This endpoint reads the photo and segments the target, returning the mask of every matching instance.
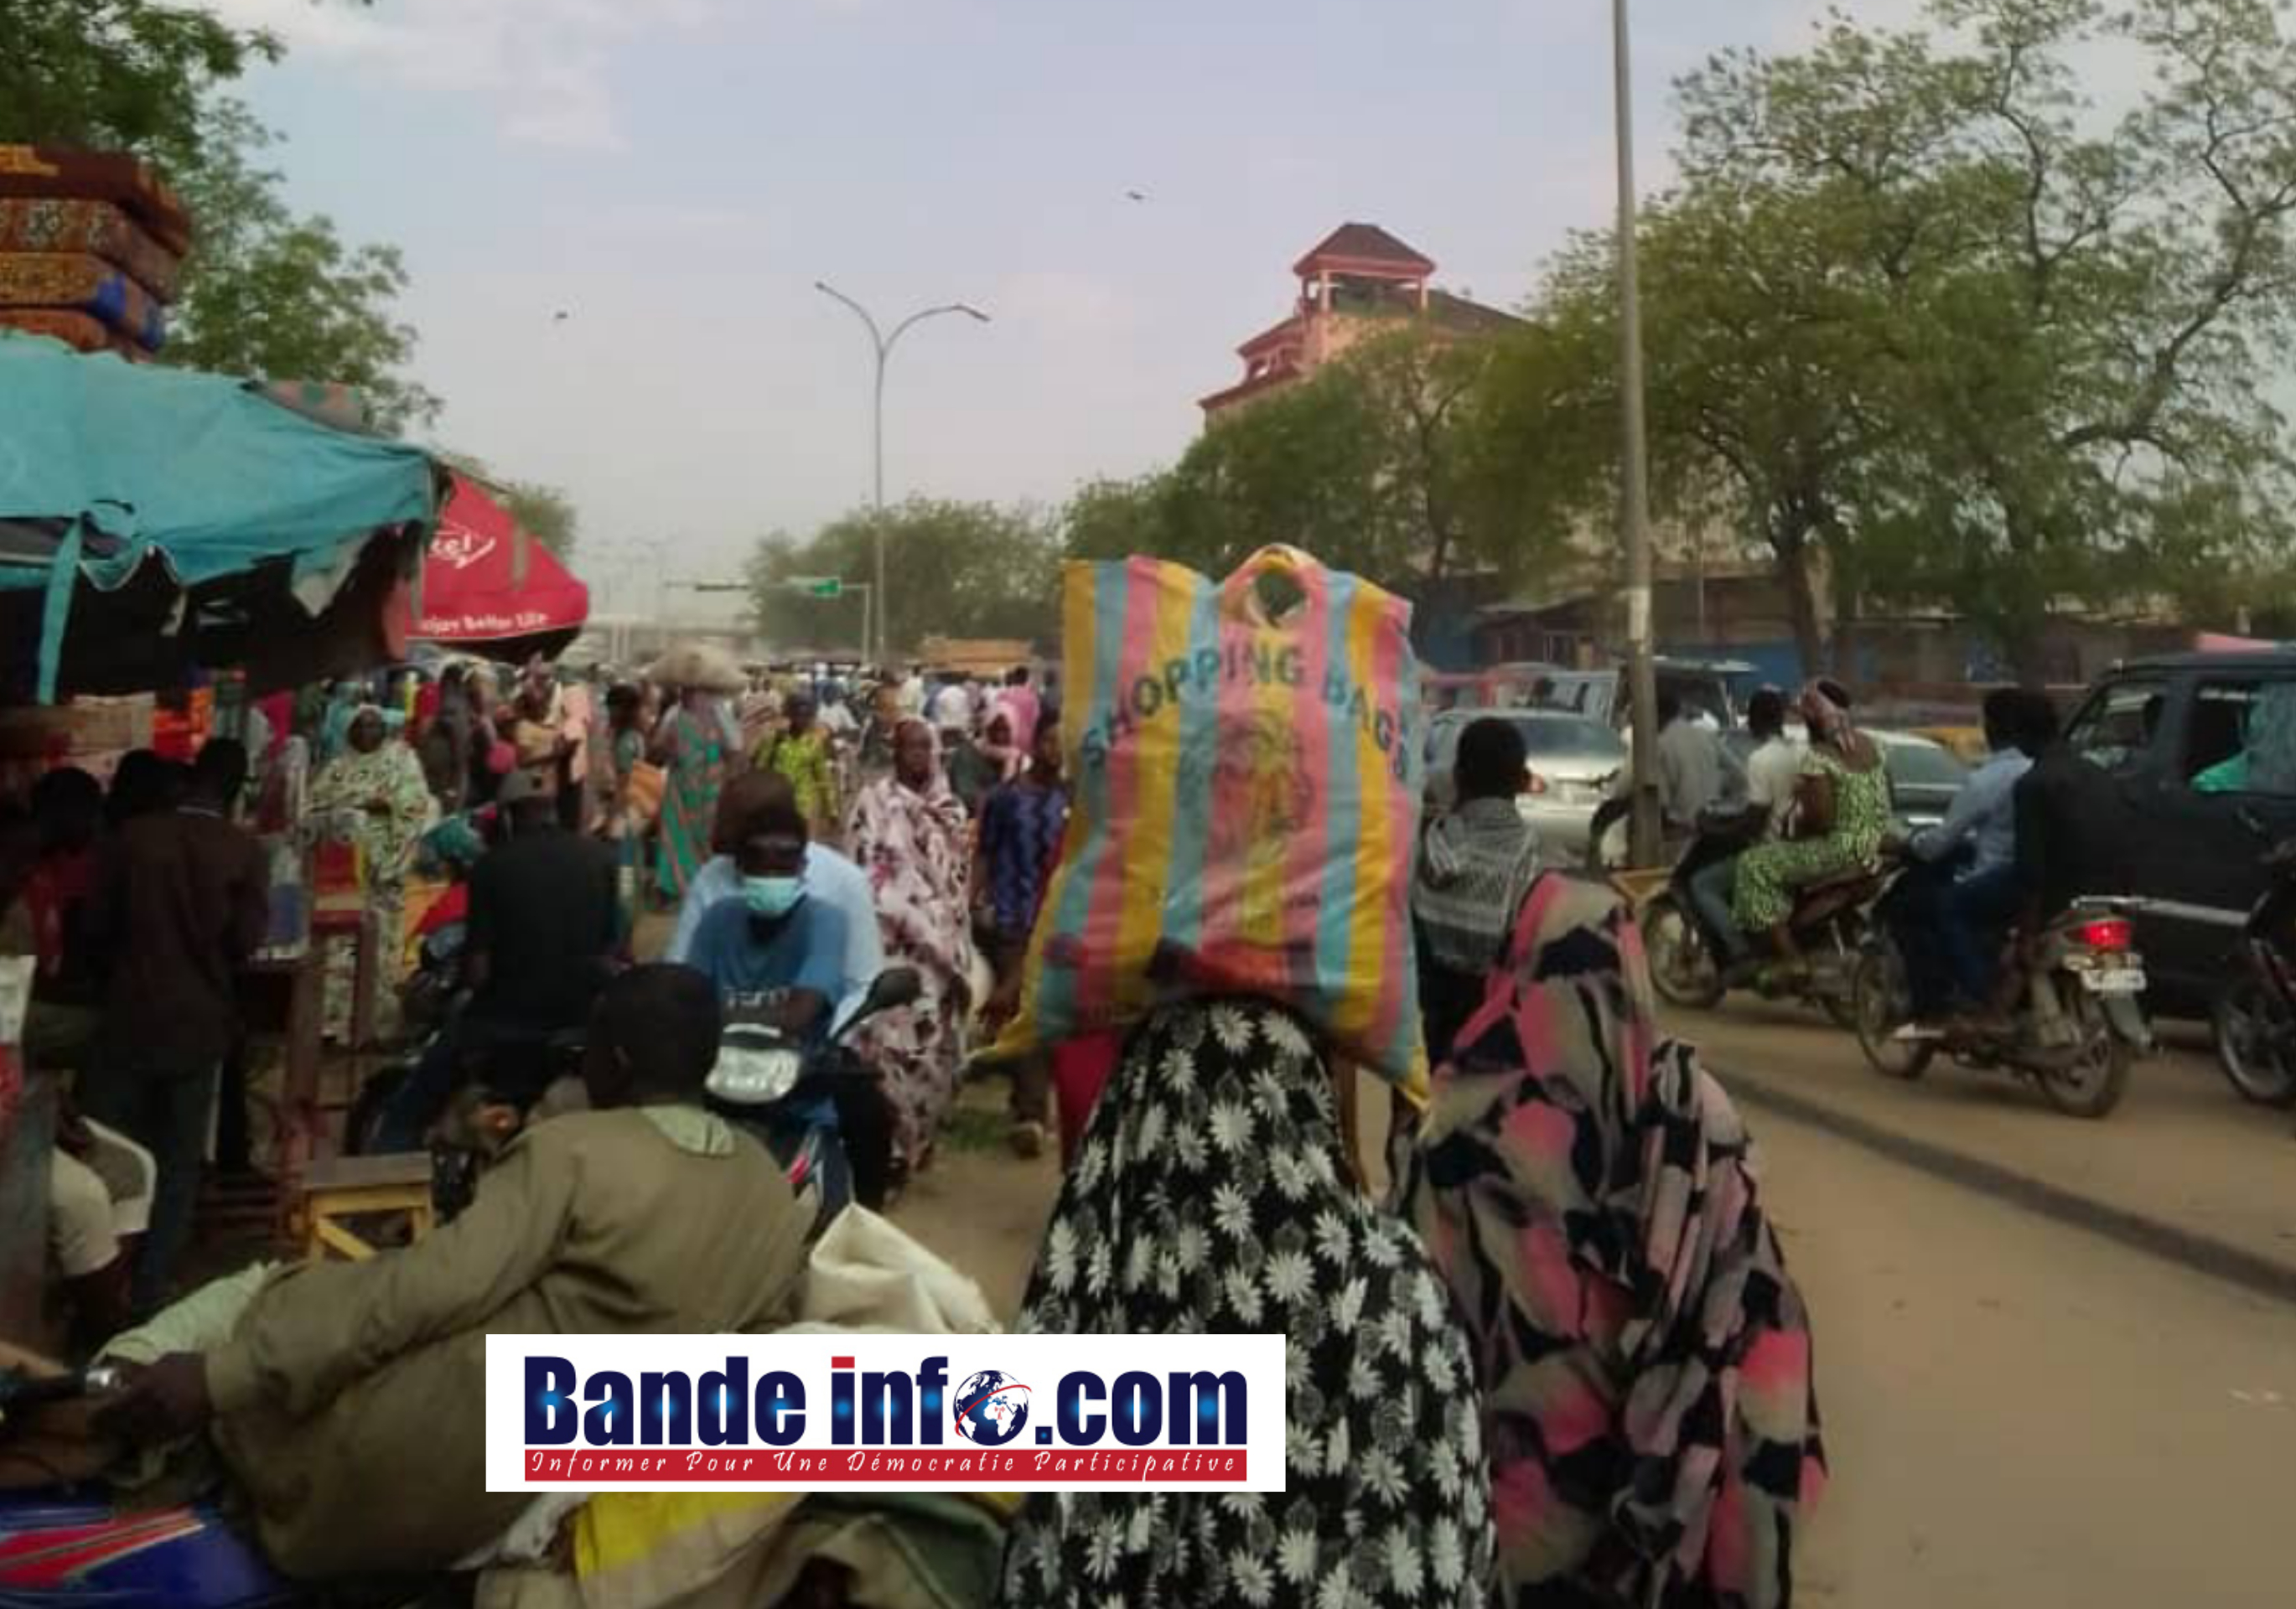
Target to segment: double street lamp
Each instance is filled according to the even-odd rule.
[[[965,303],[955,303],[928,307],[908,315],[886,334],[872,314],[860,302],[824,282],[816,281],[816,289],[848,307],[865,323],[874,350],[873,541],[874,578],[873,600],[875,617],[873,658],[881,667],[889,666],[886,623],[890,610],[887,578],[884,510],[884,404],[887,368],[891,353],[904,334],[919,323],[936,317],[961,314],[984,324],[991,321],[987,314]]]

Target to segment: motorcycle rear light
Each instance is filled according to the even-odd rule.
[[[2076,929],[2074,936],[2082,943],[2094,951],[2121,952],[2132,948],[2133,925],[2126,919],[2105,919],[2087,922]]]

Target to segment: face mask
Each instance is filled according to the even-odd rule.
[[[743,877],[744,903],[752,915],[768,919],[777,919],[787,915],[803,897],[802,882],[799,877]]]

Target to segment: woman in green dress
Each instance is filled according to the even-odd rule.
[[[405,741],[391,735],[382,709],[372,703],[359,707],[346,726],[344,751],[321,767],[311,785],[308,810],[332,820],[332,829],[358,845],[363,888],[377,955],[368,969],[371,1017],[387,1036],[392,1025],[386,1021],[400,975],[405,885],[416,845],[438,815],[419,755]],[[328,951],[324,1020],[327,1033],[346,1041],[354,1013],[356,956],[349,945],[338,939]]]
[[[678,902],[709,854],[718,796],[726,776],[726,732],[707,692],[689,689],[663,723],[655,738],[655,757],[669,772],[662,803],[656,888],[666,905]]]
[[[1741,856],[1736,875],[1733,915],[1741,931],[1750,935],[1767,932],[1780,959],[1793,971],[1807,967],[1789,926],[1799,888],[1875,862],[1892,819],[1890,783],[1881,750],[1849,721],[1848,695],[1835,683],[1819,681],[1804,689],[1799,706],[1810,739],[1798,791],[1798,819],[1822,827],[1809,836],[1760,844]]]

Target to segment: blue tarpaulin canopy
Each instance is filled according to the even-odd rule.
[[[377,533],[425,527],[435,519],[439,481],[428,454],[405,444],[331,428],[276,403],[240,380],[79,354],[52,339],[0,331],[0,593],[40,592],[39,697],[52,699],[75,592],[109,592],[147,581],[155,565],[178,594],[264,571],[277,572],[316,619]]]

